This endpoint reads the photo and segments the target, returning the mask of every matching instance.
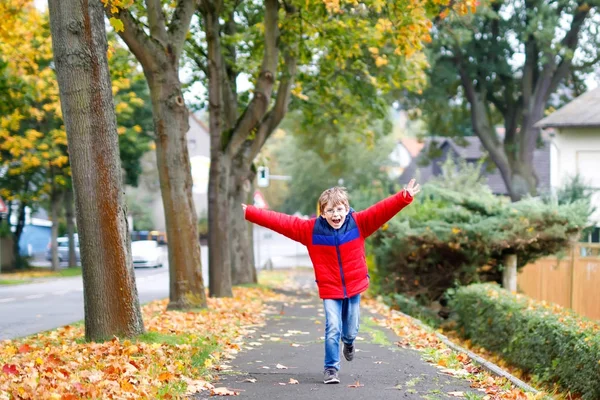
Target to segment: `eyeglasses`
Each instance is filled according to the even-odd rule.
[[[336,209],[330,209],[324,210],[324,214],[328,215],[332,215],[337,212],[339,214],[343,214],[347,211],[345,207],[341,206],[339,207],[334,208]]]

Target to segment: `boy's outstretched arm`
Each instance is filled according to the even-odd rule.
[[[307,245],[310,240],[313,221],[273,211],[261,209],[253,206],[242,204],[245,218],[249,221],[272,230],[300,243]]]
[[[381,201],[366,209],[355,214],[355,219],[359,227],[361,233],[364,237],[368,237],[394,216],[406,206],[412,202],[414,196],[420,192],[420,185],[416,183],[415,179],[411,179],[407,186],[401,191]]]

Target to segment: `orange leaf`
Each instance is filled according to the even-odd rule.
[[[158,378],[159,381],[166,382],[174,378],[174,376],[172,373],[168,372],[164,372],[160,374]]]
[[[2,369],[3,372],[9,375],[18,375],[18,371],[16,365],[13,365],[5,364]]]
[[[27,344],[24,344],[20,346],[18,350],[20,354],[21,353],[26,353],[30,351],[31,351],[31,347]]]
[[[348,385],[348,387],[352,388],[356,388],[363,387],[364,385],[359,383],[358,379],[354,384]]]

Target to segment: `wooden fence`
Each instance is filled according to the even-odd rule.
[[[517,282],[518,290],[531,298],[552,302],[571,309],[579,314],[595,320],[600,320],[600,244],[584,243],[578,243],[562,257],[547,257],[539,260],[522,268],[518,276]]]

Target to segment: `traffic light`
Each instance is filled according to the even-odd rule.
[[[258,187],[268,187],[269,185],[270,178],[269,177],[269,168],[265,166],[259,166],[257,172],[257,183]]]

